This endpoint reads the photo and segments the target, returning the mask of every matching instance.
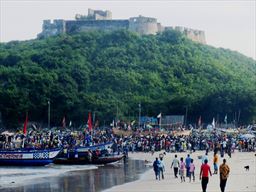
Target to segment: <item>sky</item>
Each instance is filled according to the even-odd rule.
[[[205,31],[207,44],[212,46],[225,48],[237,51],[256,60],[256,0],[196,0],[160,0],[156,1],[138,0],[80,0],[25,0],[0,0],[0,42],[8,42],[14,40],[27,40],[36,38],[37,34],[41,32],[43,20],[48,19],[74,19],[76,14],[87,14],[88,8],[104,10],[111,10],[113,19],[128,19],[129,17],[140,16],[155,17],[164,26],[182,26]]]

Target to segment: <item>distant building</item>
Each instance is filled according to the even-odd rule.
[[[38,34],[38,38],[45,38],[47,37],[65,33],[70,34],[86,31],[94,30],[115,31],[113,30],[123,29],[132,31],[137,33],[141,35],[148,35],[152,34],[154,35],[165,30],[172,29],[179,31],[185,35],[190,39],[194,41],[199,43],[206,44],[205,34],[204,31],[196,30],[183,27],[165,27],[158,23],[156,18],[144,17],[145,16],[132,17],[128,19],[120,20],[112,20],[112,13],[109,11],[96,10],[88,9],[88,15],[81,15],[77,14],[75,17],[75,20],[66,20],[60,19],[51,21],[49,20],[43,20],[42,33]]]
[[[163,116],[161,122],[163,125],[168,125],[179,124],[183,125],[184,123],[184,115],[166,115],[168,116]]]

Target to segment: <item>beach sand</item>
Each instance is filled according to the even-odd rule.
[[[174,157],[174,153],[168,153],[164,156],[165,170],[165,179],[160,181],[155,179],[154,173],[152,168],[144,174],[143,174],[139,180],[121,185],[113,187],[104,192],[165,192],[201,192],[201,183],[199,179],[199,175],[200,171],[201,161],[197,156],[204,155],[204,152],[200,151],[191,154],[190,156],[194,159],[194,163],[196,167],[195,174],[196,174],[196,178],[195,182],[189,182],[189,178],[186,178],[186,183],[181,183],[180,178],[176,179],[174,177],[173,170],[170,168],[172,160]],[[256,158],[255,153],[250,152],[236,152],[232,154],[232,159],[225,155],[226,159],[231,171],[227,183],[225,192],[256,192]],[[152,155],[149,153],[129,153],[129,158],[144,160],[150,161],[151,162],[144,166],[152,166],[154,159],[158,157],[161,152],[157,152]],[[207,192],[216,192],[220,191],[219,182],[219,175],[213,175],[209,180]],[[211,169],[213,173],[213,151],[208,154],[209,161],[209,165],[211,165]],[[179,160],[181,156],[186,159],[187,153],[177,153]],[[251,166],[250,167],[250,171],[246,171],[243,167],[247,165]],[[219,166],[222,162],[223,158],[219,158]]]

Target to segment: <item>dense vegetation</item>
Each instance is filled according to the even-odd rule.
[[[28,112],[30,121],[47,123],[47,101],[51,100],[51,108],[52,124],[59,125],[63,116],[79,125],[87,120],[88,111],[95,111],[98,118],[103,125],[103,120],[110,123],[117,115],[119,119],[133,118],[138,115],[138,104],[141,103],[142,115],[156,116],[160,111],[164,114],[184,114],[186,106],[188,110],[188,122],[195,122],[201,115],[204,122],[210,122],[213,118],[219,116],[222,121],[227,113],[229,122],[235,118],[242,123],[250,123],[256,116],[256,62],[236,52],[223,49],[218,49],[205,45],[194,43],[175,31],[167,31],[158,35],[141,36],[125,31],[117,31],[113,32],[91,32],[72,35],[65,35],[39,40],[33,40],[21,42],[10,42],[6,44],[0,44],[0,109],[5,126],[14,126],[24,121],[25,112]]]

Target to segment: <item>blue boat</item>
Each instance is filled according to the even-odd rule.
[[[4,150],[0,150],[0,166],[6,165],[13,166],[43,166],[52,163],[55,157],[59,154],[62,149],[58,148],[56,149],[24,149]]]

